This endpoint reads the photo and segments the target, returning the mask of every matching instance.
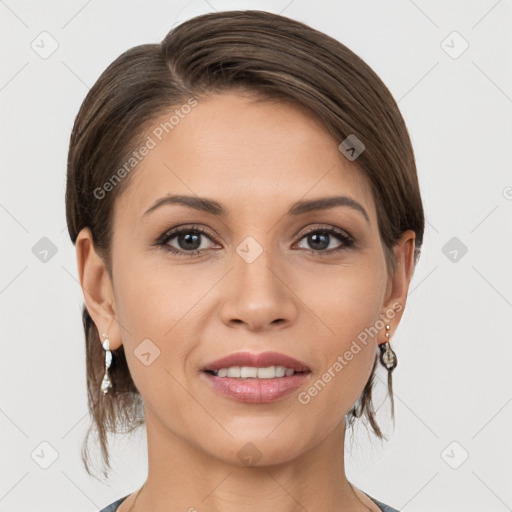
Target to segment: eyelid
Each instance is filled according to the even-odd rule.
[[[194,224],[184,224],[175,226],[166,231],[159,237],[158,241],[161,241],[165,238],[172,233],[173,234],[177,234],[181,231],[189,230],[192,231],[196,230],[208,236],[215,241],[215,235],[211,234],[207,227],[206,230],[202,225]],[[302,234],[301,238],[310,232],[319,230],[324,229],[332,229],[344,235],[353,240],[355,239],[350,233],[343,229],[333,226],[320,223],[307,228]],[[294,238],[298,236],[301,232],[299,231],[295,233]]]
[[[321,231],[323,230],[327,231],[331,231],[346,237],[352,241],[355,241],[355,239],[350,233],[345,230],[331,225],[321,224],[317,224],[312,227],[308,228],[300,234],[301,240],[305,236],[311,232]],[[299,237],[299,234],[295,235]]]
[[[190,257],[204,253],[207,249],[198,249],[187,251],[180,249],[176,249],[168,244],[169,241],[184,232],[196,232],[201,234],[210,239],[213,243],[218,244],[215,236],[210,233],[204,226],[196,224],[182,224],[174,227],[164,232],[156,241],[156,245],[165,249],[179,256],[190,256]],[[317,224],[309,227],[301,233],[294,236],[294,238],[298,237],[296,244],[303,240],[308,234],[323,231],[339,240],[342,246],[332,249],[320,251],[312,249],[301,249],[313,254],[328,256],[337,253],[347,248],[356,247],[356,242],[354,237],[345,230],[331,225],[321,224]]]
[[[166,231],[157,239],[156,244],[163,244],[171,238],[173,238],[183,232],[195,231],[200,233],[206,236],[216,243],[218,243],[214,235],[212,235],[210,231],[206,229],[202,226],[195,224],[185,224],[181,225],[175,226],[174,227]]]

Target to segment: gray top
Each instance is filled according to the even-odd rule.
[[[98,512],[116,512],[119,506],[129,495],[121,498],[102,509]],[[382,512],[401,512],[396,509],[379,501],[366,493],[365,493],[370,499],[378,505]]]

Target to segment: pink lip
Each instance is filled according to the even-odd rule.
[[[271,366],[283,366],[294,370],[297,372],[309,372],[310,368],[306,364],[291,357],[275,352],[265,352],[257,354],[246,352],[237,352],[207,364],[202,369],[203,371],[212,370],[217,370],[234,366],[243,366],[263,368]]]
[[[203,367],[201,376],[218,392],[236,401],[247,403],[269,403],[288,395],[303,385],[305,381],[309,379],[311,372],[310,368],[304,363],[286,355],[275,352],[265,352],[257,354],[246,352],[237,352],[207,364]],[[283,366],[302,373],[297,373],[291,376],[287,376],[270,379],[260,379],[254,378],[242,379],[217,376],[207,372],[231,367],[233,366],[243,366],[263,368],[271,366]]]
[[[247,403],[267,403],[275,401],[285,396],[290,394],[303,385],[310,378],[311,372],[300,373],[287,377],[282,377],[270,379],[258,379],[254,378],[242,379],[224,377],[220,377],[203,372],[201,377],[206,379],[209,385],[222,394],[236,401]]]

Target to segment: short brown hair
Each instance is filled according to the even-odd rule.
[[[66,215],[69,234],[74,245],[79,232],[86,227],[91,230],[94,244],[104,259],[110,278],[112,274],[110,254],[114,203],[130,181],[131,173],[100,200],[94,192],[105,183],[139,143],[146,129],[156,118],[192,97],[198,98],[228,90],[246,90],[265,98],[292,102],[307,109],[322,120],[334,138],[340,142],[353,134],[365,144],[365,149],[354,162],[369,179],[376,205],[380,233],[389,272],[394,271],[395,263],[392,249],[401,234],[410,229],[415,232],[415,264],[423,241],[424,216],[412,146],[403,118],[389,90],[371,68],[353,52],[337,40],[302,23],[283,16],[261,11],[229,11],[202,15],[186,21],[170,31],[160,44],[145,44],[129,49],[108,66],[88,93],[75,120],[70,140],[67,168]],[[88,439],[93,427],[97,429],[104,466],[110,470],[107,432],[131,432],[144,423],[142,400],[129,372],[123,346],[114,351],[110,373],[113,384],[111,392],[104,396],[100,388],[104,370],[104,354],[97,328],[84,304],[83,318],[86,346],[88,405],[93,420],[82,446],[82,458],[88,473]],[[359,399],[348,414],[348,425],[352,425],[355,419],[365,415],[377,437],[384,438],[375,418],[372,395],[377,355],[372,372]],[[388,388],[393,406],[392,386],[389,379]]]

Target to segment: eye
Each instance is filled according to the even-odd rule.
[[[203,244],[205,238],[213,240],[206,230],[199,226],[184,226],[186,227],[175,228],[163,234],[157,242],[157,245],[170,252],[179,256],[193,256],[199,254],[208,248],[208,247]],[[169,243],[173,241],[175,245],[174,246]]]
[[[355,244],[353,238],[345,232],[333,227],[317,228],[319,227],[308,230],[299,240],[305,240],[312,248],[310,251],[318,253],[318,252],[327,254],[338,253],[338,252],[354,246]],[[342,243],[333,248],[333,243],[337,240]]]
[[[209,240],[216,243],[213,237],[205,229],[200,226],[193,225],[174,228],[164,233],[157,241],[156,245],[173,254],[178,256],[191,257],[199,255],[209,248],[205,240]],[[355,240],[347,233],[339,229],[332,227],[315,227],[303,234],[299,241],[305,240],[311,248],[303,247],[298,247],[314,253],[325,255],[331,255],[355,246]],[[333,246],[337,240],[338,246]]]

